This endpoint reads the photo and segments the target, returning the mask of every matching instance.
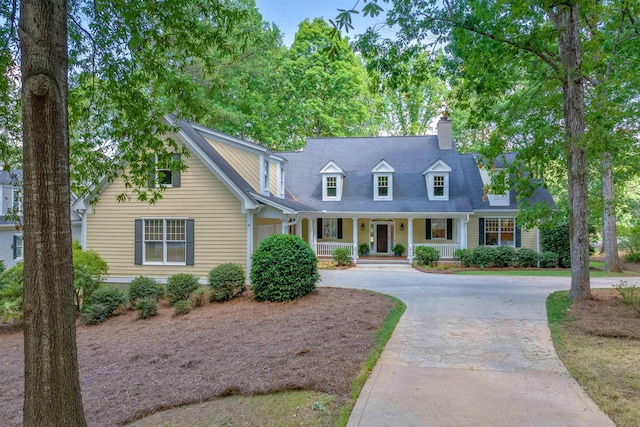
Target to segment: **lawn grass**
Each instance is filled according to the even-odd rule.
[[[387,295],[394,303],[378,330],[374,340],[374,345],[363,364],[357,377],[353,381],[350,399],[340,398],[336,396],[307,390],[285,392],[259,396],[231,396],[195,405],[188,405],[159,412],[130,424],[136,427],[175,426],[269,426],[292,427],[301,425],[315,427],[345,427],[352,410],[368,377],[406,308],[405,304],[399,299]]]
[[[567,290],[550,294],[547,300],[547,311],[552,340],[559,356],[571,374],[589,394],[602,410],[620,427],[637,427],[640,423],[640,340],[620,338],[599,337],[585,334],[573,327]]]

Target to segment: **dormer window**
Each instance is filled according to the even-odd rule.
[[[322,168],[320,172],[322,176],[322,201],[340,201],[341,199],[345,173],[335,162],[331,161]]]
[[[510,206],[510,191],[506,190],[503,194],[494,194],[489,192],[489,189],[494,178],[501,177],[504,172],[502,169],[495,169],[494,171],[490,171],[483,168],[479,169],[485,190],[485,197],[489,202],[490,206]]]
[[[262,194],[267,196],[270,195],[270,164],[268,160],[263,161],[263,169],[262,190]]]
[[[374,190],[373,199],[376,201],[384,201],[393,200],[393,176],[395,169],[385,161],[383,160],[372,169]]]
[[[427,188],[427,192],[429,200],[449,200],[449,177],[451,169],[443,160],[439,159],[430,166],[423,174],[425,177],[425,181]]]

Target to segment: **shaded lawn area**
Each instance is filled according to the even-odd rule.
[[[555,292],[548,297],[547,310],[553,343],[559,356],[571,374],[581,385],[606,414],[620,427],[637,427],[640,423],[640,313],[632,305],[624,304],[617,290],[611,289],[593,289],[593,299],[571,305],[568,299],[568,291]]]
[[[173,317],[171,308],[161,303],[159,315],[147,320],[136,320],[134,311],[126,311],[99,326],[78,326],[77,338],[82,393],[87,422],[92,426],[111,426],[120,425],[164,409],[191,403],[197,403],[228,395],[260,395],[291,390],[311,390],[335,396],[339,407],[350,400],[353,382],[374,345],[377,331],[394,303],[390,298],[376,293],[350,289],[320,288],[315,292],[291,303],[257,303],[248,295],[223,304],[210,304],[194,310],[185,316]],[[21,331],[0,326],[0,359],[3,365],[0,380],[0,426],[21,425],[23,397],[23,337]]]

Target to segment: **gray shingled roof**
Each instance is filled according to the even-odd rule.
[[[517,208],[514,192],[511,192],[511,206],[491,207],[488,202],[482,202],[483,183],[474,158],[469,154],[459,154],[456,149],[443,150],[438,147],[437,135],[431,136],[398,137],[336,138],[309,139],[304,151],[281,153],[288,161],[286,172],[286,185],[296,201],[310,207],[315,211],[340,212],[370,212],[375,213],[396,212],[443,213],[468,213],[481,209],[507,210]],[[438,159],[443,160],[452,170],[449,175],[449,201],[429,201],[427,194],[427,188],[423,174]],[[342,201],[322,201],[322,177],[320,171],[329,161],[334,161],[345,173]],[[382,159],[395,169],[393,181],[393,201],[373,201],[373,180],[371,171]],[[531,201],[553,202],[548,190],[539,189]]]

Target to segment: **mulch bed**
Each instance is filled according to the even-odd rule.
[[[161,303],[158,316],[147,320],[136,320],[134,311],[126,311],[98,326],[78,326],[77,335],[82,394],[87,422],[92,426],[109,426],[120,425],[160,410],[189,403],[200,402],[231,394],[255,395],[287,390],[306,389],[334,394],[346,400],[350,394],[352,382],[373,345],[376,332],[393,303],[384,296],[359,290],[319,288],[316,292],[291,303],[256,303],[249,294],[223,304],[211,304],[194,310],[185,316],[173,317],[171,308]],[[20,330],[0,326],[0,426],[21,425],[23,397],[23,336]]]
[[[631,305],[622,304],[622,299],[616,289],[597,289],[592,291],[593,299],[581,301],[572,305],[570,310],[570,314],[573,320],[572,327],[576,328],[585,334],[598,336],[635,339],[640,339],[640,313]]]

